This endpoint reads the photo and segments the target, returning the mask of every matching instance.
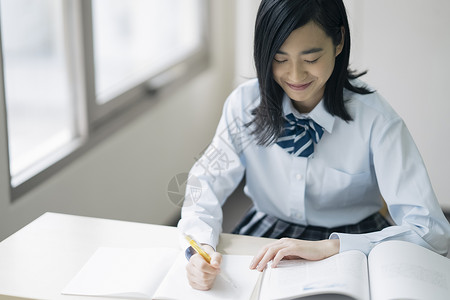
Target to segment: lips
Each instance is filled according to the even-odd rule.
[[[292,84],[286,83],[289,87],[290,88],[293,90],[297,91],[301,91],[306,89],[310,86],[312,82],[308,82],[310,83],[302,84]]]

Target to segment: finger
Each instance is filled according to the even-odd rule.
[[[212,274],[203,272],[200,270],[194,267],[189,267],[187,266],[186,270],[188,277],[197,282],[206,282],[214,280],[216,274]]]
[[[211,263],[210,261],[211,266],[215,268],[215,269],[219,269],[222,261],[222,255],[220,253],[216,252],[214,252],[211,256]]]
[[[260,260],[256,267],[257,270],[261,272],[262,272],[270,260],[272,260],[278,252],[278,251],[284,247],[284,243],[283,241],[279,241],[275,243],[272,246],[267,249],[263,256]]]
[[[201,284],[197,284],[199,283],[189,281],[190,286],[194,289],[202,291],[207,291],[211,289],[212,288],[206,285]]]
[[[200,270],[196,268],[189,263],[186,267],[186,272],[189,284],[194,288],[196,289],[203,290],[207,290],[211,288],[213,284],[216,277],[216,275],[203,272]]]
[[[280,249],[273,259],[272,263],[272,267],[276,267],[282,259],[295,259],[301,258],[309,260],[318,260],[328,257],[321,254],[321,250],[323,247],[323,241],[310,241],[291,239],[284,242],[284,248]]]
[[[250,269],[255,269],[258,265],[266,253],[270,248],[278,245],[280,241],[276,241],[276,242],[271,243],[261,248],[261,249],[254,257],[250,265]]]
[[[212,280],[205,281],[195,277],[188,276],[188,281],[190,286],[195,289],[200,290],[209,290],[212,286],[214,281]]]
[[[290,253],[290,248],[292,248],[292,244],[295,243],[295,239],[287,238],[281,238],[281,239],[270,245],[272,246],[268,249],[256,268],[260,271],[263,271],[266,266],[268,262],[272,260],[272,266],[275,267],[282,258]],[[274,266],[274,259],[278,256],[277,260]]]
[[[208,244],[202,244],[203,251],[204,250],[209,254],[211,259],[210,262],[211,265],[216,269],[220,267],[221,262],[222,258],[221,254],[215,251],[213,247]]]
[[[270,261],[271,261],[279,250],[279,248],[277,247],[273,247],[268,249],[263,257],[258,264],[256,268],[258,271],[262,272]]]
[[[203,244],[205,243],[201,244],[202,245],[202,249],[208,253],[208,254],[212,255],[215,251],[213,247],[208,244]]]
[[[194,285],[199,288],[203,289],[211,286],[215,279],[215,276],[210,274],[199,272],[200,271],[193,269],[195,270],[192,270],[187,272],[187,277],[192,284],[190,285]]]
[[[202,256],[198,254],[194,254],[191,258],[189,262],[192,266],[194,268],[204,273],[215,275],[216,274],[220,271],[218,268],[213,266],[205,261],[205,260]]]
[[[272,261],[271,267],[274,268],[276,268],[280,261],[286,257],[290,257],[288,256],[291,255],[290,250],[292,249],[288,248],[282,248],[277,252]]]

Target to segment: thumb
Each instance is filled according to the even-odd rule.
[[[215,268],[219,268],[222,260],[222,255],[220,253],[216,252],[215,252],[211,255],[211,259],[210,264]]]

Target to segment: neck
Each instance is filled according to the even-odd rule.
[[[313,103],[305,103],[300,101],[296,101],[291,99],[293,106],[299,113],[304,114],[310,113],[317,105],[320,101],[321,99],[318,100]]]

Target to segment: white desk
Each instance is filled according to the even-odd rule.
[[[61,291],[76,274],[98,247],[151,247],[156,246],[179,247],[178,231],[175,227],[163,226],[85,217],[51,213],[46,213],[0,243],[0,299],[59,299],[68,300],[88,299],[99,300],[99,297],[88,297],[61,295]],[[222,234],[218,248],[221,253],[230,254],[243,254],[254,255],[258,249],[272,240],[268,239],[226,234]],[[102,297],[101,299],[118,299]]]

